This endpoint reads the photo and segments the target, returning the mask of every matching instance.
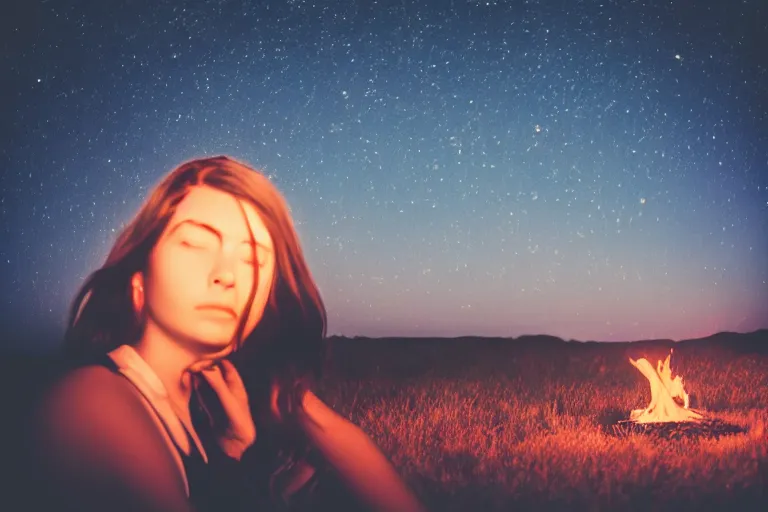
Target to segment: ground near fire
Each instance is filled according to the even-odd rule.
[[[524,337],[516,339],[394,340],[332,339],[336,369],[322,390],[329,402],[369,433],[386,452],[431,510],[721,510],[728,506],[740,510],[768,510],[768,342],[768,330],[745,335],[724,333],[705,339],[680,342],[660,341],[615,344],[566,342],[551,337]],[[653,382],[631,362],[645,358],[651,370],[658,370],[673,349],[666,371],[688,393],[688,410],[683,397],[659,390],[654,404]],[[631,416],[658,421],[662,402],[677,419],[703,420],[672,424],[628,424]]]
[[[454,339],[402,339],[330,338],[330,369],[318,393],[339,412],[361,426],[377,442],[429,509],[437,511],[566,510],[740,510],[768,510],[768,341],[768,329],[748,334],[722,333],[702,340],[595,343],[569,342],[546,336],[529,336],[513,339],[464,338]],[[22,376],[39,374],[45,366],[41,359],[2,357],[6,409],[20,408],[24,400]],[[5,452],[24,451],[12,442],[19,435],[8,432]],[[666,419],[689,420],[682,423],[662,422]]]

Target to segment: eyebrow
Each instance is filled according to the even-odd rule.
[[[192,225],[210,232],[216,236],[221,241],[223,237],[221,232],[210,224],[192,219],[186,219],[181,221],[172,227],[168,232],[168,236],[170,236],[179,228],[183,225]],[[254,239],[254,243],[250,240],[243,240],[241,243],[247,244],[253,246],[254,244],[260,248],[272,253],[272,249]]]

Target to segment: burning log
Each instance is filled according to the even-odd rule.
[[[723,435],[729,435],[746,432],[744,428],[711,418],[705,418],[701,412],[689,408],[689,396],[684,387],[682,376],[678,374],[673,380],[670,362],[672,351],[663,362],[659,360],[655,369],[646,358],[641,358],[636,361],[630,358],[630,363],[648,379],[651,389],[651,400],[647,408],[631,410],[630,419],[620,421],[613,426],[613,433],[619,436],[627,435],[632,433],[645,434],[668,439],[678,439],[690,437],[711,437],[718,438]]]
[[[673,379],[670,365],[671,351],[664,362],[659,361],[655,370],[646,358],[642,358],[636,361],[630,358],[630,363],[634,366],[648,379],[651,389],[651,402],[646,408],[633,410],[630,415],[630,421],[639,423],[675,422],[699,421],[704,417],[697,412],[689,409],[689,396],[685,390],[682,378],[679,374]],[[682,406],[675,401],[676,397],[683,402]]]

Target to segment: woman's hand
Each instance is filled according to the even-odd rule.
[[[216,394],[220,403],[223,415],[213,415],[203,399],[202,403],[212,424],[213,430],[218,436],[218,442],[223,451],[230,457],[239,460],[247,448],[254,443],[257,435],[255,425],[250,410],[246,390],[242,380],[233,364],[226,359],[222,359],[219,364],[201,371],[197,375],[202,376]],[[196,391],[200,385],[198,380],[194,379]]]

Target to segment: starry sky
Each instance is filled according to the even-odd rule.
[[[86,276],[101,264],[121,227],[132,218],[150,188],[179,163],[198,156],[228,154],[266,172],[289,201],[303,248],[328,310],[328,333],[352,336],[512,336],[544,333],[579,340],[685,339],[726,330],[748,332],[768,326],[768,59],[759,48],[768,46],[768,9],[762,0],[685,2],[416,0],[128,1],[93,2],[28,0],[15,2],[2,22],[0,95],[1,325],[5,344],[24,343],[43,349],[59,343],[70,302]]]

